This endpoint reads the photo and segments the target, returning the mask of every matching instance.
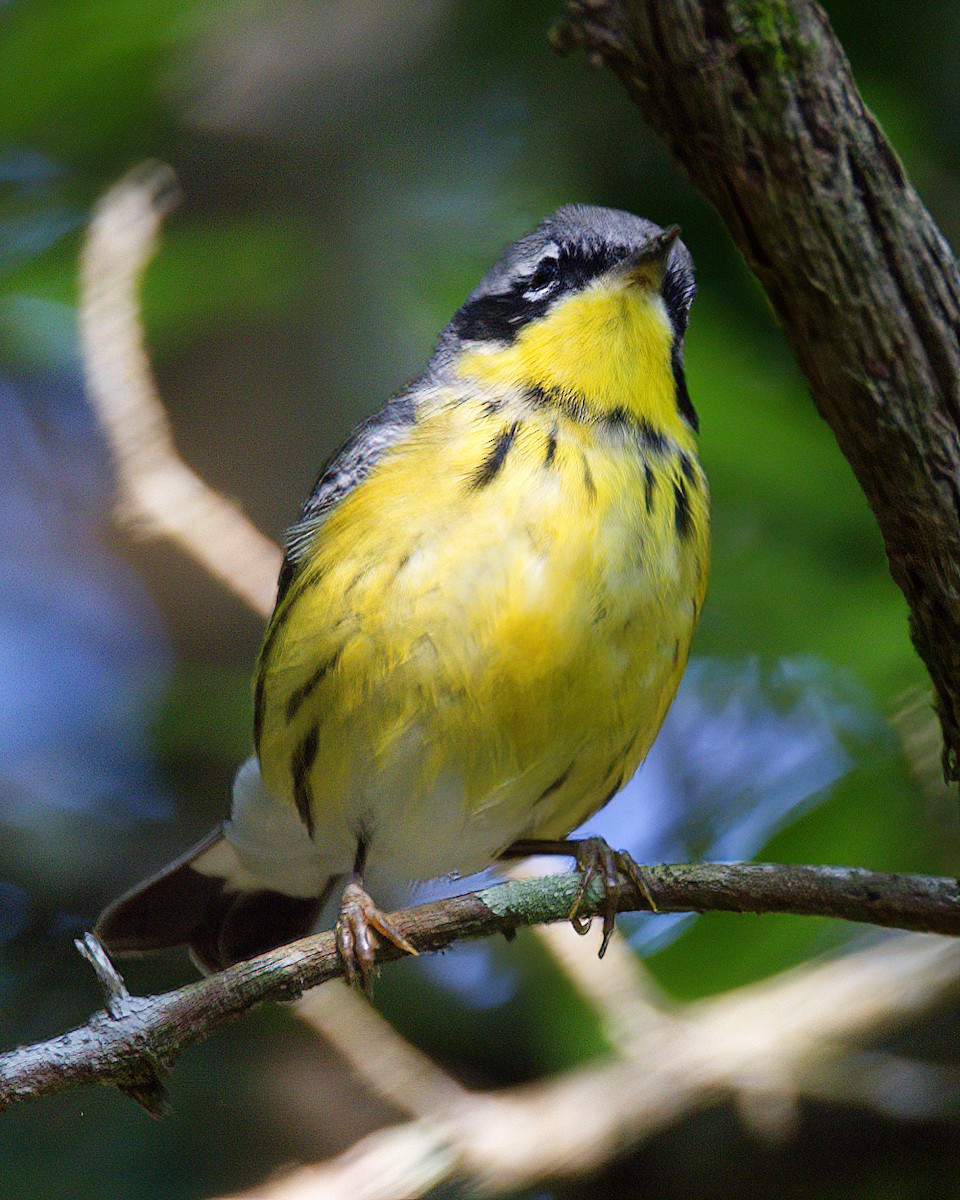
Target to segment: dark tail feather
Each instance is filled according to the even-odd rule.
[[[141,955],[186,944],[195,962],[205,971],[214,971],[309,934],[336,880],[332,879],[319,897],[297,897],[276,891],[241,886],[231,878],[230,863],[237,864],[218,827],[179,859],[110,904],[99,917],[94,931],[110,953],[118,956]],[[206,871],[197,869],[200,859],[209,855]]]

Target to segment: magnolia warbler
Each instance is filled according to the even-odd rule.
[[[614,898],[620,867],[644,883],[633,862],[601,845],[561,840],[611,799],[642,762],[676,693],[705,591],[708,569],[708,491],[696,454],[697,419],[684,378],[683,341],[695,288],[691,258],[677,233],[623,211],[567,205],[507,249],[443,330],[424,372],[361,425],[327,464],[288,537],[277,602],[257,664],[253,756],[238,772],[230,820],[169,867],[108,907],[97,930],[109,950],[137,953],[186,943],[201,966],[216,968],[306,934],[340,880],[344,880],[336,929],[347,977],[369,985],[377,934],[414,951],[362,888],[363,873],[380,867],[410,880],[476,872],[503,855],[542,850],[577,855],[586,879],[600,869]],[[615,898],[605,914],[605,935],[612,929]]]

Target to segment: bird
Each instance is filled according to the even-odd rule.
[[[684,377],[684,340],[695,289],[692,259],[678,231],[617,209],[567,204],[507,248],[442,330],[424,371],[361,424],[328,460],[287,539],[276,604],[257,662],[254,686],[254,753],[236,774],[230,818],[179,859],[105,908],[95,930],[108,951],[124,956],[185,944],[202,970],[213,971],[305,935],[339,891],[336,939],[347,980],[369,989],[380,938],[414,954],[417,950],[364,889],[364,876],[379,869],[412,881],[473,874],[507,857],[542,851],[576,857],[583,881],[570,919],[584,932],[577,910],[589,880],[601,875],[606,893],[603,950],[611,933],[623,873],[650,895],[642,868],[597,838],[567,839],[622,788],[645,758],[679,686],[704,598],[709,568],[709,494],[697,452],[698,419]]]

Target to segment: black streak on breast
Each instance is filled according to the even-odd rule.
[[[654,499],[655,478],[654,473],[649,464],[645,464],[645,505],[648,514],[652,512]]]
[[[682,480],[675,480],[674,485],[675,509],[674,517],[676,533],[681,539],[685,539],[691,531],[691,520],[689,500],[685,486]]]
[[[322,662],[318,666],[307,680],[292,692],[287,703],[286,718],[288,722],[293,721],[303,704],[330,671],[334,669],[339,659],[341,653],[340,648]]]
[[[312,793],[309,776],[317,755],[319,740],[318,728],[314,724],[295,749],[292,757],[291,768],[295,803],[300,817],[312,837],[313,831],[313,818],[311,809]]]
[[[681,452],[679,459],[682,472],[687,481],[695,488],[698,484],[695,467],[687,454]]]
[[[515,421],[511,426],[503,430],[496,438],[489,453],[471,477],[470,483],[471,489],[478,490],[489,485],[496,477],[502,468],[517,434],[520,423]]]
[[[558,435],[555,427],[548,436],[544,466],[548,468],[552,466],[554,462],[557,448]]]
[[[534,803],[538,805],[561,789],[567,781],[573,769],[573,762],[566,770],[551,783],[540,795]]]
[[[588,498],[591,502],[596,499],[597,491],[595,482],[585,453],[583,455],[583,469],[584,473],[583,478],[584,487]]]
[[[276,638],[285,624],[289,615],[290,607],[288,605],[275,615],[260,654],[254,701],[254,745],[258,753],[262,732],[265,713],[265,672]]]

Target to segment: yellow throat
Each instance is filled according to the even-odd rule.
[[[465,351],[456,365],[459,376],[498,389],[522,387],[555,394],[563,405],[580,404],[588,421],[619,414],[643,423],[689,449],[695,445],[692,432],[678,410],[671,358],[673,332],[665,304],[658,293],[622,275],[600,282],[559,302],[544,318],[523,328],[510,346],[486,345]]]

